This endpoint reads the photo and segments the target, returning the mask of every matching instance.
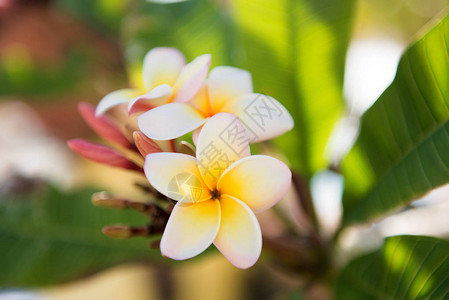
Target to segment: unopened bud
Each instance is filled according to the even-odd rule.
[[[143,157],[146,157],[148,154],[153,153],[161,152],[162,151],[158,145],[152,140],[139,131],[135,131],[133,134],[133,138],[136,146],[139,151]]]
[[[119,128],[113,121],[112,119],[105,115],[95,116],[95,107],[88,103],[83,102],[78,105],[78,109],[83,118],[90,127],[100,136],[106,140],[120,145],[129,149],[133,149],[133,146],[124,135]]]
[[[142,168],[137,165],[122,154],[115,150],[104,145],[89,142],[82,139],[72,139],[67,142],[69,147],[75,152],[88,159],[93,161],[115,167],[118,167],[126,169],[135,170],[143,172]]]
[[[92,203],[96,206],[97,206],[116,209],[123,209],[127,208],[127,200],[119,198],[117,198],[105,192],[99,192],[92,195]]]
[[[130,227],[129,226],[119,225],[109,225],[111,226],[107,226],[102,229],[103,234],[107,236],[112,238],[123,239],[127,239],[131,237],[132,235],[132,231]]]
[[[106,236],[119,239],[127,239],[131,237],[140,236],[148,236],[149,232],[148,227],[131,227],[124,225],[111,225],[103,228],[102,231]]]

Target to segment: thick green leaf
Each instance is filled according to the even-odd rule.
[[[344,198],[344,222],[364,221],[401,205],[405,204],[434,188],[449,182],[449,61],[447,40],[449,36],[449,17],[446,17],[410,47],[406,51],[401,59],[395,80],[372,107],[363,115],[360,136],[343,164],[343,170],[346,177],[346,186]]]
[[[295,118],[295,129],[278,140],[291,162],[293,167],[308,175],[319,169],[328,166],[323,152],[332,129],[336,121],[341,115],[343,109],[342,88],[345,54],[348,43],[352,20],[354,0],[303,0],[299,1],[289,0],[278,1],[266,0],[233,0],[236,21],[245,55],[242,66],[252,72],[256,90],[270,95],[281,101]]]
[[[77,278],[124,261],[137,259],[148,260],[160,258],[160,252],[156,250],[150,250],[148,246],[148,239],[138,238],[127,240],[114,240],[101,234],[101,228],[105,225],[121,223],[136,225],[143,225],[149,222],[146,218],[133,211],[115,211],[103,208],[95,207],[90,202],[91,191],[87,191],[65,194],[51,187],[46,187],[44,192],[29,198],[11,199],[0,199],[0,286],[15,286],[52,284]]]
[[[284,0],[280,1],[264,0],[233,0],[229,3],[210,0],[197,0],[168,5],[152,4],[146,3],[136,7],[127,20],[125,34],[129,60],[135,64],[140,64],[145,51],[155,46],[174,46],[184,52],[189,59],[204,53],[211,53],[213,57],[213,65],[228,64],[243,68],[252,72],[256,92],[261,92],[274,97],[286,106],[295,119],[295,129],[278,140],[280,145],[286,152],[294,167],[309,175],[319,169],[327,166],[324,154],[326,143],[336,120],[340,117],[343,108],[342,91],[344,60],[349,38],[354,4],[354,0]]]
[[[384,247],[376,252],[356,258],[345,267],[338,278],[336,289],[336,299],[341,300],[361,299],[368,300],[428,299],[447,299],[449,292],[449,241],[423,236],[394,236],[386,239]]]

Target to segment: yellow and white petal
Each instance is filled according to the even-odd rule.
[[[138,118],[138,125],[140,130],[148,137],[155,140],[167,140],[177,138],[201,126],[206,120],[200,112],[190,105],[185,103],[169,103],[150,110],[142,114]]]
[[[239,268],[244,269],[251,267],[256,263],[260,255],[262,247],[262,236],[260,227],[257,218],[248,206],[240,200],[230,196],[224,195],[220,198],[221,214],[221,221],[220,228],[214,242],[214,244],[223,255],[235,266]]]
[[[163,47],[158,47],[149,51],[144,57],[142,73],[144,86],[148,91],[159,85],[166,84],[173,86],[186,62],[182,53],[175,48]]]
[[[187,203],[177,203],[172,212],[162,237],[160,247],[163,255],[173,259],[180,260],[191,258],[199,254],[208,248],[214,240],[220,227],[220,203],[216,200],[209,200],[198,203],[191,204]]]
[[[290,188],[291,182],[291,172],[287,166],[282,162],[274,158],[263,155],[256,155],[244,158],[238,161],[227,169],[222,175],[218,182],[217,187],[218,191],[222,194],[230,195],[239,199],[245,203],[255,212],[260,212],[270,208],[283,198]]]
[[[273,98],[263,94],[251,93],[241,95],[223,107],[222,111],[232,113],[238,116],[249,132],[248,133],[251,143],[267,140],[278,136],[292,129],[294,125],[293,119],[285,107]]]
[[[170,97],[172,92],[171,86],[167,84],[163,84],[156,87],[147,93],[143,95],[137,97],[128,103],[128,113],[131,114],[148,110],[155,107],[168,103]]]
[[[207,93],[207,89],[205,84],[203,84],[203,85],[197,93],[189,102],[191,104],[196,108],[205,116],[210,116],[211,114],[211,110],[209,101]]]
[[[110,93],[103,97],[97,105],[95,113],[96,116],[102,115],[110,109],[118,105],[128,103],[133,99],[138,96],[142,94],[142,91],[135,89],[121,89]]]
[[[158,191],[164,195],[174,200],[184,202],[192,203],[207,200],[211,197],[209,190],[203,181],[197,167],[197,163],[195,158],[189,155],[177,153],[163,152],[148,154],[145,159],[144,170],[146,176],[151,185]]]
[[[220,112],[222,107],[234,97],[246,93],[253,93],[252,79],[251,74],[247,71],[238,68],[226,66],[218,66],[211,70],[207,82],[209,98],[210,100],[212,109],[214,113]]]
[[[211,54],[204,54],[196,58],[182,69],[176,82],[173,89],[174,91],[174,95],[173,102],[186,102],[192,99],[195,95],[200,89],[202,87],[207,76],[211,61]]]
[[[225,170],[233,163],[243,157],[250,156],[250,151],[248,141],[245,130],[235,115],[226,113],[219,113],[210,118],[204,125],[199,134],[197,142],[196,156],[198,161],[198,166],[203,179],[212,191],[215,187],[217,181]]]

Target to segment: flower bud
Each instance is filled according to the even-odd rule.
[[[71,149],[87,159],[100,163],[116,167],[133,170],[142,171],[142,168],[138,166],[123,155],[113,149],[103,145],[89,142],[82,139],[73,139],[68,141],[68,145]]]
[[[103,234],[107,236],[112,238],[123,239],[127,239],[131,237],[132,235],[132,231],[130,227],[129,226],[117,225],[109,225],[111,226],[107,226],[102,229]]]
[[[121,131],[117,125],[107,116],[103,115],[96,117],[95,114],[95,108],[91,104],[82,102],[78,105],[78,109],[80,113],[85,121],[98,135],[106,140],[120,145],[126,148],[130,149],[134,149],[134,147],[125,136]]]
[[[139,131],[135,131],[133,134],[133,138],[136,146],[143,157],[151,153],[155,153],[160,152],[162,151],[158,145],[152,140]]]

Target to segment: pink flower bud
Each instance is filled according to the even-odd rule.
[[[130,149],[134,149],[134,147],[120,130],[116,124],[107,116],[103,115],[96,117],[95,114],[95,109],[92,105],[88,103],[83,102],[78,104],[78,109],[80,113],[85,121],[98,135],[106,140],[120,145],[126,148]]]
[[[139,131],[134,131],[133,136],[135,144],[139,151],[142,155],[144,157],[149,154],[152,153],[162,152],[162,151],[158,145],[152,140]]]
[[[103,145],[89,142],[82,139],[72,139],[67,142],[69,147],[75,152],[88,159],[96,162],[116,167],[133,170],[142,171],[142,168],[138,166],[120,153],[115,150]]]

